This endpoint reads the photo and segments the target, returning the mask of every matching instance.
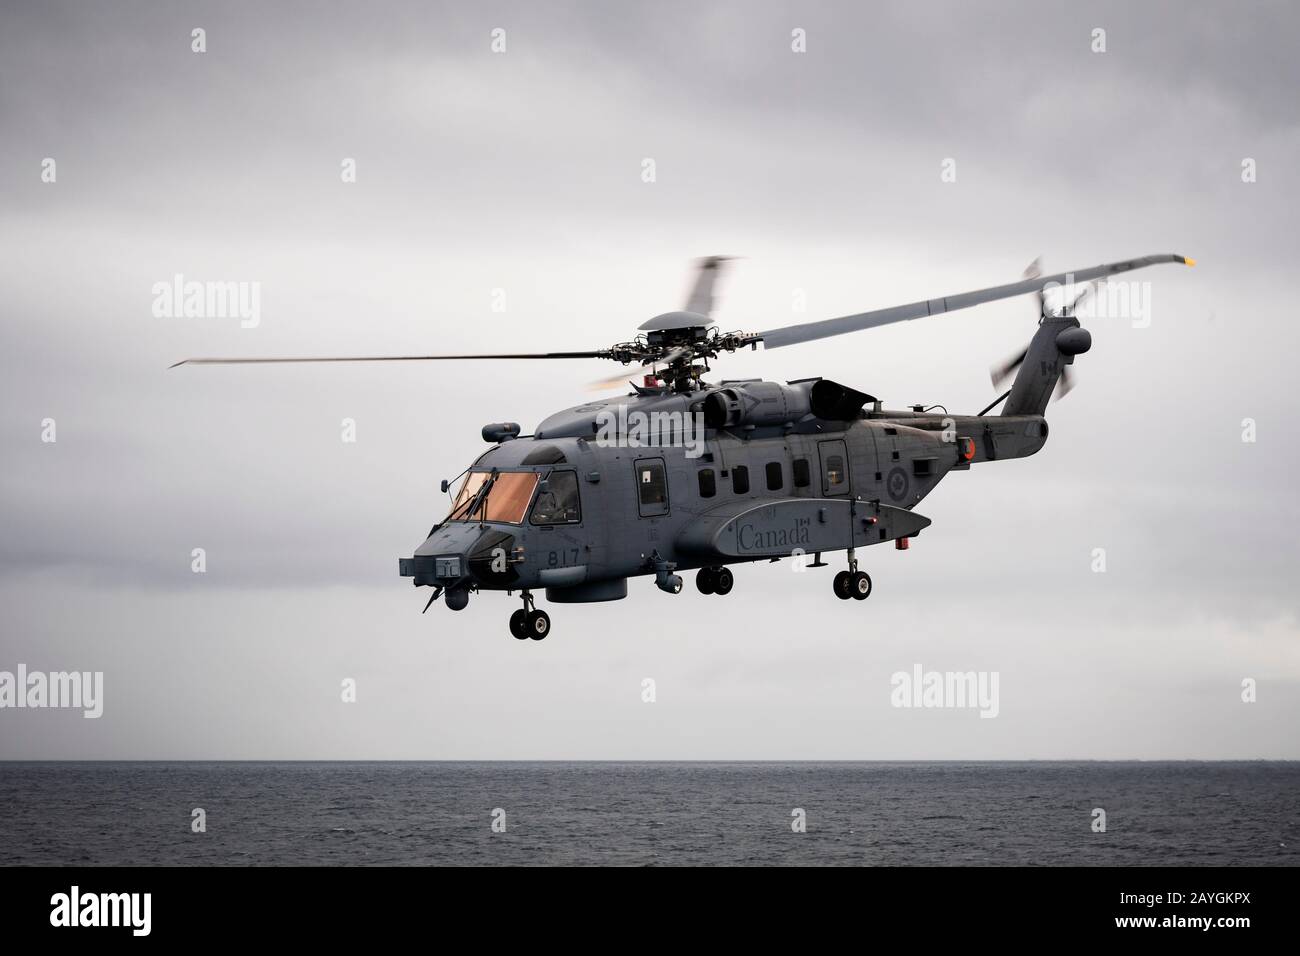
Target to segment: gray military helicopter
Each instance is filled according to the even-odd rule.
[[[567,352],[308,358],[190,358],[175,365],[299,362],[525,359],[605,359],[645,368],[626,396],[584,403],[548,416],[527,436],[516,423],[486,424],[481,434],[491,447],[442,490],[459,480],[449,510],[408,558],[399,559],[399,574],[433,590],[425,610],[440,596],[449,610],[464,610],[475,591],[519,592],[523,605],[510,616],[510,634],[519,639],[543,640],[552,629],[548,613],[534,605],[536,589],[556,605],[624,599],[629,578],[652,574],[659,589],[675,595],[683,588],[682,571],[696,569],[695,584],[703,594],[726,595],[734,588],[733,565],[792,557],[821,568],[824,553],[846,551],[846,567],[832,579],[837,598],[865,600],[872,592],[872,578],[858,566],[858,549],[891,541],[902,551],[931,521],[911,510],[948,474],[983,462],[1026,457],[1042,449],[1049,432],[1044,413],[1055,391],[1069,389],[1069,367],[1092,343],[1075,314],[1085,294],[1109,277],[1162,262],[1194,265],[1194,260],[1165,253],[1043,277],[1035,263],[1018,282],[885,309],[757,332],[720,332],[712,318],[715,284],[726,257],[702,259],[685,310],[661,314],[643,323],[636,338],[605,349]],[[820,377],[780,383],[757,380],[705,382],[711,360],[743,348],[778,348],[1031,293],[1038,295],[1039,327],[1024,350],[994,373],[995,386],[1012,377],[1011,387],[976,415],[948,415],[918,406],[894,411],[869,394]],[[1051,305],[1049,294],[1059,290],[1068,301]]]

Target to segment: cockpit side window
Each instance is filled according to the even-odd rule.
[[[577,475],[572,471],[553,471],[547,477],[546,487],[538,493],[530,517],[531,524],[546,525],[577,523],[581,521],[581,517]]]
[[[448,515],[449,519],[463,517],[470,500],[475,496],[488,476],[486,472],[469,472],[462,483],[453,501],[452,507]]]

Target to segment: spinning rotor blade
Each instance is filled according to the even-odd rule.
[[[609,351],[576,351],[574,352],[470,354],[452,355],[391,356],[347,357],[284,357],[262,358],[189,358],[173,364],[169,368],[190,364],[242,364],[393,361],[526,359],[578,359],[611,357]]]
[[[1054,393],[1053,400],[1060,400],[1074,388],[1074,378],[1071,368],[1073,367],[1068,365],[1064,367],[1061,375],[1058,380]]]
[[[1022,277],[1027,280],[1034,279],[1039,279],[1041,276],[1041,255],[1029,264],[1023,272]],[[1045,299],[1041,287],[1035,293],[1035,298],[1039,316],[1042,317],[1045,306]]]
[[[1063,304],[1059,311],[1049,313],[1046,298],[1041,288],[1035,292],[1040,320],[1074,316],[1078,308],[1095,290],[1102,280],[1093,279],[1082,283],[1074,283],[1080,290],[1068,304]],[[1024,350],[1001,365],[992,367],[990,371],[993,386],[997,391],[1012,377],[1026,359],[1029,351],[1028,345]],[[1053,391],[1053,401],[1060,400],[1076,386],[1071,365],[1064,365]],[[1024,273],[1025,279],[1038,279],[1041,274],[1041,256],[1029,264]]]
[[[1011,378],[1024,361],[1028,353],[1027,348],[1002,365],[991,368],[991,377],[993,386],[995,390],[1001,389],[1008,379]],[[1075,387],[1074,375],[1071,365],[1067,365],[1063,368],[1054,391],[1053,400],[1060,400]]]
[[[1015,283],[863,313],[809,323],[782,327],[757,333],[755,338],[764,342],[765,349],[772,349],[912,319],[939,314],[1041,290],[1046,284],[1072,282],[1076,284],[1094,279],[1101,279],[1131,270],[1161,263],[1195,264],[1194,260],[1175,254],[1161,254],[1142,257],[1044,277],[1032,277]]]
[[[1068,306],[1066,306],[1063,312],[1064,315],[1074,315],[1079,307],[1088,297],[1094,293],[1097,288],[1099,283],[1094,280],[1084,284],[1079,292]]]
[[[590,391],[596,392],[608,390],[620,386],[628,386],[632,385],[626,372],[618,375],[591,381],[587,383],[586,388]]]
[[[621,384],[633,385],[625,371],[624,373],[588,382],[588,390],[602,391]],[[650,367],[652,372],[654,366],[662,365],[669,366],[679,359],[687,357],[691,354],[690,349],[679,347],[670,350],[654,360]]]
[[[1012,357],[1000,366],[995,366],[990,369],[991,380],[994,388],[999,389],[1006,380],[1012,376],[1024,361],[1028,354],[1028,346],[1017,355]]]
[[[1073,316],[1078,308],[1097,288],[1103,280],[1092,280],[1084,283],[1075,283],[1071,288],[1077,291],[1072,300],[1068,302],[1061,301],[1056,303],[1056,308],[1049,307],[1047,300],[1041,291],[1037,294],[1040,318],[1056,318]],[[1053,298],[1063,300],[1064,296],[1057,296]],[[1063,291],[1066,287],[1062,287],[1057,291]]]
[[[714,289],[724,263],[735,257],[713,256],[697,260],[698,271],[695,282],[684,309],[689,312],[711,317],[716,301]]]
[[[994,388],[999,389],[1016,371],[1024,361],[1028,354],[1028,346],[1019,353],[998,366],[994,366],[990,368],[991,381]],[[1034,259],[1026,268],[1022,275],[1026,280],[1037,279],[1041,278],[1041,256]],[[1045,300],[1041,287],[1034,293],[1040,319],[1044,314]]]

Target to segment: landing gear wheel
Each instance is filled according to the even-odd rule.
[[[858,571],[852,574],[850,583],[851,595],[854,599],[863,600],[870,596],[872,589],[872,580],[866,572]]]
[[[526,623],[527,613],[521,608],[514,611],[511,616],[509,622],[510,633],[517,639],[522,640],[529,638],[526,628]]]
[[[734,584],[734,577],[731,571],[725,567],[715,569],[712,579],[714,593],[721,596],[727,594],[731,591]]]
[[[532,639],[538,641],[542,640],[550,633],[550,617],[545,611],[535,610],[527,614],[525,623],[526,635]]]
[[[852,597],[853,591],[852,581],[853,577],[852,573],[848,571],[841,571],[836,574],[833,583],[833,587],[835,595],[842,600],[847,600]]]
[[[700,569],[697,573],[695,580],[696,585],[699,592],[706,595],[715,593],[717,586],[717,577],[713,568],[706,567]]]

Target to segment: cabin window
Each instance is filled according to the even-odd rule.
[[[646,459],[636,461],[634,465],[638,490],[640,515],[645,516],[656,516],[668,513],[668,497],[665,467],[662,459]]]
[[[749,493],[750,486],[747,466],[739,465],[732,468],[732,480],[734,493],[742,495]]]
[[[546,479],[546,488],[538,492],[530,517],[531,524],[539,525],[550,525],[581,522],[577,474],[572,471],[550,472]]]
[[[848,454],[845,440],[828,440],[820,442],[818,447],[822,474],[822,494],[827,495],[840,495],[848,493],[850,485],[848,469]]]
[[[826,466],[826,484],[830,487],[838,486],[844,482],[844,469],[842,456],[836,455],[832,455],[827,457]]]
[[[807,458],[800,457],[793,460],[792,467],[794,486],[799,488],[808,487],[811,483],[810,465]]]
[[[766,473],[766,486],[769,491],[777,491],[782,489],[783,485],[783,470],[780,462],[771,462],[766,465],[765,471]]]
[[[913,459],[913,465],[914,475],[918,477],[926,477],[932,475],[933,466],[935,459],[930,458]]]
[[[716,495],[716,481],[714,469],[702,469],[698,473],[699,494],[701,498],[710,498]]]

